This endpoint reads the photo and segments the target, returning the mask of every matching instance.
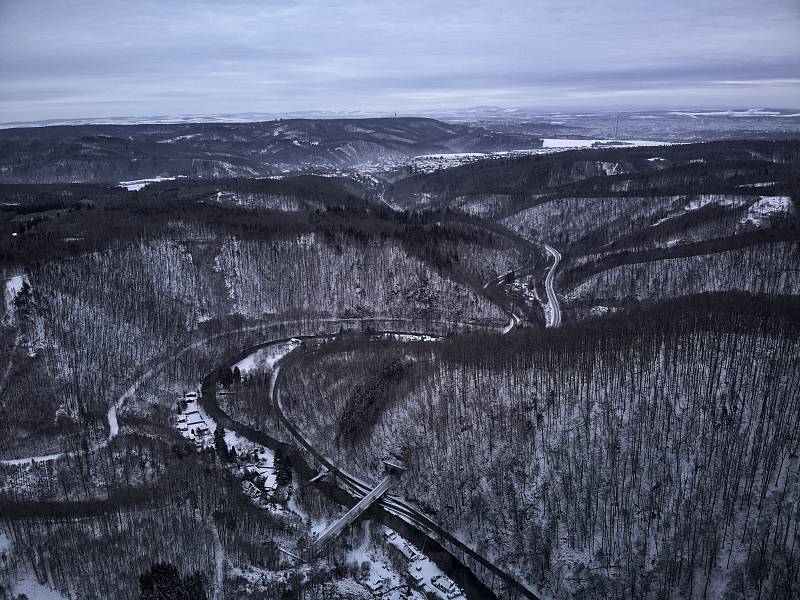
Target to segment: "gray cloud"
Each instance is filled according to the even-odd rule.
[[[0,0],[0,121],[101,116],[257,111],[272,112],[307,110],[394,110],[409,112],[483,104],[510,106],[672,107],[693,104],[729,106],[800,106],[800,5],[794,0],[674,0],[657,4],[650,0],[592,1],[497,0],[485,2],[451,0],[391,2],[384,0],[232,1],[102,1]]]

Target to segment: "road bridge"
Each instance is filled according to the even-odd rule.
[[[339,519],[330,526],[320,537],[315,543],[315,547],[319,549],[328,541],[334,538],[346,527],[351,524],[372,505],[379,500],[388,490],[394,482],[398,480],[400,475],[404,469],[404,467],[396,463],[388,461],[384,461],[387,473],[385,477],[371,490],[365,494],[361,500],[352,507]]]

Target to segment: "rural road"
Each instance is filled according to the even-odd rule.
[[[558,303],[558,299],[553,288],[553,281],[555,273],[562,257],[560,253],[554,248],[546,244],[544,246],[547,252],[555,259],[547,274],[545,280],[545,287],[548,299],[547,320],[547,327],[556,328],[560,326],[561,322],[561,311]]]
[[[545,251],[555,260],[546,275],[544,284],[547,297],[547,304],[543,306],[545,314],[546,327],[555,328],[561,326],[561,312],[558,300],[554,288],[554,277],[562,257],[558,251],[551,246],[544,244]],[[504,283],[510,275],[516,278],[524,275],[528,275],[527,271],[533,266],[534,261],[532,260],[523,266],[513,269],[491,280],[484,284],[483,289],[498,287]],[[520,324],[521,319],[514,313],[513,306],[508,309],[511,319],[508,326],[501,331],[505,334]]]
[[[484,570],[490,572],[512,590],[516,597],[537,600],[537,596],[503,569],[462,542],[414,507],[395,496],[386,494],[375,505],[387,513],[411,525],[431,540],[450,547],[452,557],[457,552],[467,556]],[[359,478],[343,470],[320,450],[316,448],[294,424],[285,413],[281,397],[281,383],[286,367],[297,358],[296,354],[287,356],[275,365],[270,394],[275,414],[297,443],[315,458],[318,467],[324,467],[333,478],[338,483],[357,501],[361,499],[371,491],[373,486]],[[236,422],[221,410],[217,403],[213,391],[208,398],[205,390],[215,390],[216,380],[213,373],[203,381],[203,402],[211,402],[212,413],[220,414],[236,431],[249,429]],[[268,346],[288,341],[292,338],[276,339],[253,346],[240,353],[225,364],[233,364],[244,357]],[[441,331],[432,332],[429,328],[414,331],[412,322],[411,331],[384,330],[374,331],[376,335],[384,334],[423,335],[441,336]],[[310,334],[290,336],[297,339],[310,340],[331,337],[332,334]]]
[[[409,504],[394,496],[387,494],[378,501],[379,505],[387,511],[409,522],[440,541],[444,541],[481,564],[483,568],[487,569],[524,597],[534,600],[538,597],[530,590],[496,565],[453,536],[431,519]],[[344,483],[355,497],[362,498],[372,490],[372,486],[338,467],[333,461],[315,447],[311,443],[286,415],[281,401],[280,384],[284,371],[281,362],[292,360],[288,357],[276,364],[276,372],[272,385],[272,397],[273,405],[279,418],[296,440],[323,466],[340,481]],[[419,332],[425,336],[431,333]],[[376,332],[380,333],[397,333],[395,332]]]

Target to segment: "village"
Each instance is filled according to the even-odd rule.
[[[404,577],[393,569],[384,552],[379,552],[380,556],[362,549],[353,550],[349,556],[361,562],[368,558],[372,568],[357,581],[374,597],[408,600],[422,600],[427,597],[434,597],[443,600],[464,600],[464,595],[457,585],[415,546],[388,528],[384,528],[383,538],[387,547],[399,553],[407,563],[407,572]],[[242,491],[253,503],[263,509],[273,511],[287,511],[288,490],[279,484],[279,469],[273,451],[232,431],[224,431],[222,438],[227,449],[230,467],[241,480]],[[218,452],[217,424],[200,405],[197,390],[186,391],[177,403],[178,411],[176,425],[180,434],[192,443],[198,452]],[[243,366],[248,370],[249,365],[246,358]]]

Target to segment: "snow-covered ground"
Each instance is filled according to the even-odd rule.
[[[396,533],[386,529],[384,534],[387,542],[399,550],[408,561],[408,574],[425,593],[446,600],[459,600],[465,598],[461,589],[448,577],[442,572],[437,565],[412,544]]]
[[[27,576],[13,584],[13,593],[20,598],[26,597],[31,600],[68,600],[61,593],[47,586],[43,585],[38,582],[33,574],[28,574]]]
[[[742,224],[747,224],[760,225],[774,216],[791,214],[793,210],[793,205],[790,197],[784,196],[762,196],[760,199],[749,207],[748,211],[742,219]]]
[[[33,574],[29,573],[24,575],[21,579],[11,584],[11,598],[18,598],[26,597],[31,600],[67,600],[60,592],[39,583]],[[0,531],[0,555],[4,555],[9,558],[13,552],[13,545],[11,540],[6,533]]]
[[[185,174],[172,177],[158,177],[146,179],[126,181],[119,182],[118,186],[126,188],[129,191],[136,191],[140,190],[150,183],[155,183],[157,182],[174,180],[178,178],[186,178]]]
[[[748,198],[745,197],[721,195],[715,194],[709,195],[700,195],[694,198],[685,206],[684,210],[691,211],[698,210],[708,205],[713,204],[721,206],[730,207],[742,206],[748,203]]]
[[[256,501],[263,495],[269,496],[277,487],[277,479],[275,471],[275,458],[272,450],[232,431],[225,431],[224,439],[227,447],[235,449],[239,462],[235,466],[239,469],[240,474],[255,473],[257,485],[243,483],[243,488],[248,495]],[[192,392],[193,396],[186,397],[186,406],[179,414],[177,418],[177,428],[181,435],[192,442],[199,449],[210,449],[214,447],[214,434],[218,425],[203,409],[199,404],[196,393]]]
[[[26,275],[20,274],[21,275],[16,275],[6,280],[5,285],[4,297],[5,303],[5,314],[9,319],[13,320],[14,312],[14,300],[22,288],[24,283],[28,283],[30,285]]]
[[[256,369],[272,369],[277,362],[301,343],[297,340],[268,346],[249,355],[232,366],[238,367],[242,375]]]

